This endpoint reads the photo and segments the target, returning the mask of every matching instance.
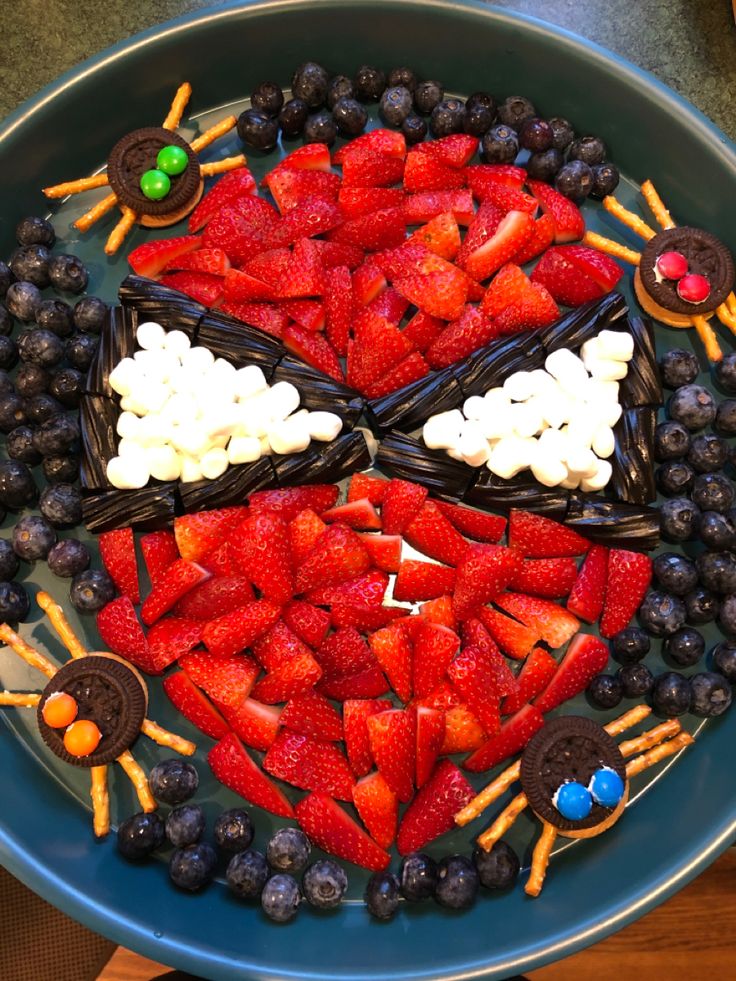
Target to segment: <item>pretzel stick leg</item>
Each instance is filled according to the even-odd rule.
[[[690,318],[704,346],[708,359],[713,362],[721,361],[723,355],[717,338],[712,328],[706,319],[700,315],[694,315]]]
[[[88,211],[73,223],[75,228],[83,232],[88,231],[96,222],[113,208],[117,202],[117,198],[115,194],[111,193],[101,200]]]
[[[501,796],[512,783],[519,779],[520,764],[518,761],[500,774],[497,778],[488,785],[460,811],[455,816],[455,822],[460,826],[465,826],[477,817],[492,803]]]
[[[641,186],[641,192],[645,200],[656,220],[663,230],[669,229],[675,227],[675,223],[654,186],[651,180],[645,180]]]
[[[246,160],[243,154],[227,158],[221,160],[200,165],[200,173],[202,177],[208,177],[223,173],[245,166]]]
[[[34,693],[20,693],[4,691],[0,691],[0,706],[29,707],[34,707],[38,705],[41,699],[41,695]]]
[[[237,120],[236,115],[231,115],[219,121],[190,142],[190,147],[196,154],[229,132],[236,126]]]
[[[491,826],[477,838],[478,843],[485,851],[490,851],[495,843],[510,829],[519,815],[527,807],[528,803],[525,793],[519,793],[498,816]]]
[[[137,219],[136,213],[126,206],[121,206],[122,216],[118,223],[112,231],[105,245],[104,250],[105,254],[112,255],[119,249],[130,230],[131,230]]]
[[[671,719],[643,733],[637,737],[619,744],[619,749],[624,757],[631,757],[646,751],[667,739],[678,734],[681,730],[681,723],[675,719]]]
[[[83,657],[88,653],[75,634],[60,605],[56,603],[48,593],[41,591],[36,596],[38,604],[47,615],[52,626],[71,655],[75,659]]]
[[[613,738],[626,730],[633,727],[651,714],[651,707],[642,704],[633,708],[604,726],[605,731]]]
[[[149,787],[147,776],[141,766],[137,762],[130,751],[131,750],[127,750],[116,759],[134,785],[140,803],[144,812],[151,812],[155,810],[157,806]]]
[[[629,761],[626,765],[627,778],[630,778],[694,743],[694,739],[689,733],[680,732],[676,737],[660,744]]]
[[[603,207],[610,213],[642,238],[647,241],[654,237],[656,233],[645,221],[638,216],[621,205],[615,197],[609,195],[603,198]]]
[[[192,93],[192,88],[189,82],[185,82],[177,89],[168,114],[162,125],[164,129],[171,131],[176,130],[180,124],[183,113],[188,103]]]
[[[93,827],[95,836],[99,838],[106,836],[110,829],[109,804],[109,797],[107,783],[107,765],[91,767],[91,797],[93,805]]]
[[[40,671],[50,679],[57,673],[57,667],[47,658],[28,644],[6,624],[0,624],[0,639],[32,667]]]
[[[196,745],[190,741],[166,730],[153,721],[145,718],[140,731],[159,745],[170,748],[182,755],[189,756],[193,755],[196,749]]]
[[[727,305],[730,312],[734,315],[736,315],[736,295],[732,291],[727,297],[725,301]]]
[[[540,894],[544,881],[552,848],[557,836],[557,831],[552,824],[544,822],[542,832],[534,848],[529,878],[525,887],[526,894],[536,898]]]
[[[736,314],[731,313],[727,304],[725,302],[717,307],[716,314],[721,323],[728,327],[736,335]]]
[[[43,189],[44,195],[51,199],[56,199],[79,193],[104,186],[108,186],[108,178],[106,173],[100,173],[100,174],[54,185]]]
[[[583,243],[599,250],[628,263],[635,266],[639,265],[641,257],[639,253],[619,243],[591,231],[586,231],[582,241]]]

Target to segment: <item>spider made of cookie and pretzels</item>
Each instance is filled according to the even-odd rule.
[[[196,748],[193,743],[164,729],[147,717],[148,695],[145,681],[134,667],[116,655],[104,652],[88,652],[76,636],[59,605],[46,592],[39,592],[36,598],[72,659],[58,669],[48,658],[28,644],[6,624],[0,624],[0,639],[32,667],[44,674],[49,680],[41,694],[0,691],[0,706],[36,707],[40,732],[47,746],[64,762],[90,769],[94,832],[97,837],[104,837],[110,829],[107,771],[109,764],[117,761],[132,782],[143,810],[149,812],[157,809],[145,772],[131,753],[131,747],[141,732],[159,745],[168,747],[183,755],[192,755]]]
[[[542,824],[542,832],[534,848],[530,873],[525,889],[528,895],[536,897],[541,892],[552,848],[558,835],[570,838],[594,837],[609,829],[622,815],[629,797],[629,778],[694,743],[693,737],[682,730],[679,720],[671,719],[627,741],[617,744],[614,738],[644,720],[652,712],[648,706],[639,705],[602,727],[589,718],[570,716],[557,718],[545,724],[530,740],[518,761],[504,771],[455,816],[456,823],[462,827],[476,818],[515,782],[520,781],[522,789],[477,840],[480,847],[487,851],[505,834],[524,810],[529,807]]]
[[[676,225],[651,181],[647,180],[641,186],[641,193],[662,230],[657,232],[638,216],[628,210],[614,197],[609,195],[603,199],[603,207],[646,242],[640,253],[588,230],[583,239],[584,243],[636,266],[634,285],[637,299],[646,313],[665,324],[679,328],[695,327],[710,361],[721,360],[722,352],[715,333],[708,321],[714,316],[736,335],[736,296],[733,291],[736,273],[732,256],[726,246],[710,233],[698,228]]]
[[[178,88],[163,126],[141,128],[122,137],[110,152],[104,173],[44,188],[43,192],[48,198],[56,199],[109,185],[111,192],[77,220],[73,226],[84,233],[118,204],[122,216],[110,234],[103,251],[110,256],[117,251],[135,223],[154,228],[173,225],[191,212],[202,196],[204,178],[223,173],[244,166],[247,160],[242,154],[201,165],[196,157],[200,152],[233,129],[237,121],[234,115],[226,117],[189,143],[176,132],[192,92],[191,86],[187,81]]]

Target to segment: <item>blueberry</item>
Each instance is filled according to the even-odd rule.
[[[328,85],[326,99],[327,106],[331,111],[340,99],[345,98],[354,99],[354,89],[352,80],[346,76],[342,75],[336,75],[331,78]]]
[[[291,137],[299,135],[303,130],[305,124],[309,113],[309,108],[303,100],[294,98],[285,103],[278,117],[278,122],[285,137]]]
[[[655,472],[656,483],[660,492],[668,496],[678,496],[686,494],[692,488],[695,472],[687,462],[680,460],[674,460],[662,464]]]
[[[510,127],[502,124],[493,127],[482,137],[480,151],[481,158],[484,162],[492,164],[509,164],[514,162],[519,151],[518,137],[515,131]]]
[[[736,435],[736,399],[727,399],[718,404],[715,419],[713,426],[714,430],[721,435],[730,437]]]
[[[48,249],[42,245],[29,245],[18,248],[12,255],[9,262],[10,268],[16,279],[29,282],[42,289],[48,286],[50,282],[49,275],[49,264],[51,255]]]
[[[690,680],[690,686],[692,698],[690,709],[694,714],[705,717],[717,717],[724,713],[730,706],[732,699],[732,691],[728,680],[720,674],[709,672],[695,674]]]
[[[239,115],[237,122],[237,132],[241,140],[248,146],[265,151],[273,149],[278,141],[279,125],[277,120],[258,109],[250,108]]]
[[[564,152],[576,137],[572,126],[567,119],[560,117],[552,117],[548,121],[553,133],[553,142],[552,146],[559,151]]]
[[[41,302],[35,317],[37,326],[53,333],[58,337],[63,338],[71,336],[74,332],[73,312],[71,307],[63,301],[56,299],[48,299]]]
[[[164,822],[157,813],[137,813],[121,823],[117,833],[117,848],[126,859],[137,861],[147,857],[164,843],[165,837],[165,831]]]
[[[659,361],[662,380],[665,386],[674,389],[689,385],[694,382],[699,372],[699,361],[693,352],[682,349],[673,349],[666,352]],[[736,372],[736,361],[733,366]]]
[[[0,370],[4,371],[12,368],[18,363],[18,351],[17,346],[13,338],[4,335],[0,335]]]
[[[660,423],[656,426],[653,445],[655,458],[660,462],[675,459],[685,458],[689,450],[691,441],[689,432],[684,425],[675,421],[666,421]]]
[[[736,642],[725,641],[718,644],[711,653],[712,667],[719,673],[732,683],[736,683]]]
[[[46,479],[49,483],[69,483],[74,481],[78,478],[80,465],[79,457],[73,454],[71,455],[65,455],[49,457],[44,457],[42,464],[42,468]]]
[[[718,618],[718,623],[725,635],[736,636],[736,594],[729,594],[724,597],[720,607]]]
[[[5,298],[8,289],[10,285],[14,280],[14,277],[8,265],[4,261],[0,260],[0,298]]]
[[[66,357],[71,366],[83,372],[88,370],[97,352],[99,344],[99,338],[90,334],[78,334],[67,341],[66,350]]]
[[[82,293],[86,287],[88,282],[88,271],[79,257],[71,254],[59,254],[51,258],[48,268],[50,280],[55,289],[73,293]]]
[[[63,408],[60,403],[49,394],[42,393],[29,399],[26,405],[26,413],[30,422],[35,425],[40,425],[61,415]]]
[[[646,595],[639,610],[639,616],[642,626],[651,636],[666,636],[673,633],[682,627],[685,621],[686,611],[683,599],[658,590],[650,590]]]
[[[552,147],[554,135],[551,127],[548,122],[537,117],[524,120],[519,130],[519,142],[521,147],[533,153],[539,153],[548,150]]]
[[[46,519],[56,528],[74,527],[82,522],[82,500],[80,491],[71,484],[60,483],[44,488],[41,494],[39,502],[39,509]]]
[[[495,99],[490,93],[479,91],[471,94],[466,101],[466,111],[471,111],[477,107],[482,107],[490,110],[494,119],[497,114],[497,103]]]
[[[153,767],[149,775],[149,786],[152,794],[157,800],[170,805],[179,805],[192,798],[199,787],[198,772],[192,763],[178,759],[169,759],[160,762]]]
[[[60,402],[66,408],[77,408],[85,389],[85,379],[83,374],[74,368],[63,368],[53,374],[49,387],[49,394]]]
[[[78,573],[72,579],[70,590],[70,600],[76,611],[89,613],[98,611],[113,599],[115,595],[115,587],[113,581],[105,571],[92,569]]]
[[[408,145],[414,145],[422,142],[426,137],[428,130],[427,123],[418,115],[411,113],[401,126],[401,131]]]
[[[326,97],[329,80],[328,72],[319,64],[312,62],[306,62],[298,67],[293,75],[291,85],[293,97],[300,99],[310,108],[318,108],[324,104]]]
[[[651,693],[652,706],[657,713],[668,718],[684,715],[690,709],[692,694],[689,680],[681,674],[676,672],[665,672],[655,678]]]
[[[520,866],[520,861],[516,853],[503,839],[495,842],[490,852],[476,845],[473,854],[473,860],[481,885],[488,889],[497,890],[506,889],[512,886],[518,877]]]
[[[5,304],[12,317],[24,323],[30,323],[34,321],[42,300],[41,293],[37,286],[27,281],[13,282],[8,288],[5,299]]]
[[[593,186],[593,173],[590,167],[581,160],[571,160],[563,165],[558,172],[555,179],[555,187],[558,192],[577,203],[583,202],[589,195]]]
[[[603,163],[606,156],[606,147],[603,141],[599,137],[588,135],[575,139],[570,145],[568,151],[568,160],[579,160],[591,167]]]
[[[39,425],[34,434],[34,446],[43,456],[56,456],[65,454],[73,448],[79,439],[79,427],[77,419],[65,414],[61,414],[52,417]]]
[[[202,888],[210,882],[214,877],[217,860],[216,852],[208,843],[200,842],[175,850],[171,856],[169,867],[169,874],[172,881],[179,888],[194,892]]]
[[[309,838],[299,829],[289,827],[278,830],[269,841],[266,852],[267,859],[271,867],[283,872],[290,872],[299,871],[305,867],[308,862],[311,849]]]
[[[647,633],[639,627],[631,626],[623,629],[613,636],[611,642],[612,656],[623,665],[633,664],[642,660],[650,650],[651,642]]]
[[[430,118],[430,130],[435,137],[439,138],[463,131],[465,111],[464,103],[460,99],[451,98],[442,101],[433,109]]]
[[[435,891],[435,898],[438,903],[446,907],[457,909],[467,909],[474,904],[479,886],[479,876],[473,863],[463,855],[453,855],[444,858],[439,862],[437,884]]]
[[[47,557],[47,563],[50,571],[55,575],[61,578],[70,578],[88,568],[90,563],[90,552],[84,544],[74,539],[68,539],[57,542],[51,549]]]
[[[365,129],[368,117],[365,108],[356,99],[345,97],[337,101],[332,111],[333,118],[340,133],[347,136],[356,136],[361,134]]]
[[[13,320],[6,306],[2,303],[0,303],[0,336],[8,336],[12,333],[13,327]]]
[[[56,238],[53,226],[47,219],[31,216],[20,220],[15,229],[16,239],[20,246],[41,245],[51,248],[55,243]]]
[[[73,308],[73,323],[75,328],[81,332],[99,335],[107,318],[108,306],[103,300],[96,296],[90,295],[79,300]]]
[[[465,133],[473,136],[480,137],[484,135],[491,127],[494,121],[494,114],[489,107],[477,104],[469,109],[466,102],[465,113],[463,123],[463,129]]]
[[[14,393],[10,393],[0,397],[0,432],[8,434],[18,427],[24,425],[28,422],[27,405],[27,400]]]
[[[543,152],[531,154],[526,165],[528,174],[531,179],[545,181],[551,183],[563,164],[563,157],[561,151],[551,148]]]
[[[331,909],[337,907],[342,901],[348,886],[348,879],[344,870],[336,861],[325,859],[314,863],[305,870],[302,880],[302,890],[305,898],[310,905],[323,909]]]
[[[0,622],[13,623],[25,621],[30,610],[30,599],[24,587],[19,583],[12,581],[8,582],[0,582]]]
[[[51,331],[44,328],[37,328],[30,330],[25,330],[19,336],[17,341],[20,358],[24,362],[39,365],[45,368],[50,368],[59,364],[65,356],[65,345],[62,339]]]
[[[513,95],[505,99],[500,105],[498,109],[498,116],[501,123],[506,126],[510,127],[518,132],[525,121],[537,116],[535,108],[529,100],[522,96]]]
[[[680,667],[688,667],[697,663],[703,656],[705,652],[705,642],[703,636],[695,629],[688,627],[683,627],[665,639],[663,646],[663,653],[672,661]]]
[[[291,875],[281,873],[271,877],[265,884],[260,896],[262,909],[268,918],[277,922],[288,922],[296,915],[301,900],[301,896],[298,884]]]
[[[12,537],[13,548],[19,558],[29,562],[45,558],[56,541],[56,534],[52,526],[42,517],[35,515],[23,516],[16,524],[13,530]]]
[[[715,551],[731,549],[736,547],[736,525],[730,513],[726,514],[710,511],[706,511],[701,514],[699,529],[700,538],[708,549]]]
[[[684,596],[687,622],[698,625],[713,621],[718,616],[720,604],[717,596],[710,591],[700,586]]]
[[[698,582],[698,572],[693,561],[678,553],[662,553],[653,559],[653,574],[663,589],[677,596],[681,596],[695,588]]]
[[[668,409],[670,416],[681,423],[691,431],[697,431],[709,425],[714,421],[716,414],[716,405],[712,394],[702,386],[694,384],[682,386],[676,390],[669,400]]]
[[[32,505],[38,499],[38,490],[35,484],[32,474],[27,465],[19,461],[9,460],[0,462],[0,506],[12,510],[18,510],[28,505]]]
[[[696,563],[701,583],[709,590],[720,595],[736,592],[736,554],[729,551],[713,552],[706,551],[697,556]]]
[[[215,821],[214,830],[214,838],[217,845],[226,852],[234,853],[244,851],[250,847],[254,836],[254,829],[252,820],[248,812],[241,808],[234,808],[221,813]]]
[[[648,667],[641,663],[623,665],[616,673],[623,687],[624,697],[629,698],[639,698],[647,694],[652,688],[654,681],[653,675]]]
[[[623,698],[623,686],[617,675],[599,674],[590,681],[587,688],[587,693],[594,706],[604,709],[615,708]]]
[[[274,82],[266,81],[259,84],[253,92],[251,96],[251,105],[252,107],[265,113],[270,116],[278,116],[284,104],[284,97],[283,92],[280,86]]]
[[[51,381],[51,374],[39,365],[33,364],[23,364],[19,369],[16,376],[15,387],[17,394],[27,399],[47,391]]]
[[[696,435],[692,440],[687,460],[695,470],[701,473],[714,472],[722,468],[728,460],[728,445],[724,439],[712,433]]]
[[[732,482],[722,473],[706,473],[695,477],[692,492],[692,501],[703,511],[709,510],[724,513],[732,508],[734,501],[734,488]]]
[[[377,102],[380,98],[386,86],[386,77],[383,71],[375,67],[367,65],[363,65],[358,70],[354,79],[354,86],[355,96],[362,101],[367,102]]]
[[[307,143],[319,142],[331,146],[334,142],[337,136],[337,127],[333,116],[327,112],[321,112],[309,117],[304,127],[304,141]]]
[[[398,909],[400,898],[400,887],[398,878],[392,872],[374,872],[367,883],[364,899],[369,912],[374,917],[381,920],[388,920],[392,918]]]
[[[593,178],[593,186],[590,193],[591,198],[600,200],[609,195],[613,194],[620,181],[620,173],[617,167],[613,164],[609,162],[605,162],[592,166]]]
[[[414,91],[414,105],[418,113],[425,115],[429,115],[444,97],[444,88],[442,84],[433,80],[423,81],[418,83]]]
[[[727,354],[719,361],[715,363],[714,370],[715,381],[729,394],[736,394],[736,352],[732,352]]]
[[[432,858],[422,852],[416,852],[403,857],[399,872],[400,891],[406,900],[414,902],[429,898],[434,894],[437,881],[437,864]]]
[[[184,804],[175,808],[168,814],[165,825],[167,838],[171,844],[178,848],[194,844],[200,840],[205,828],[205,818],[201,806],[194,804]]]
[[[381,97],[379,109],[382,118],[389,126],[400,127],[411,112],[413,107],[412,93],[406,88],[402,86],[393,86],[385,89]]]
[[[14,551],[11,542],[4,538],[0,540],[0,581],[9,581],[13,579],[17,573],[20,565],[18,557]]]
[[[230,860],[226,872],[226,880],[231,891],[241,899],[257,899],[261,895],[262,889],[269,877],[269,869],[264,855],[254,850],[247,850],[235,854]]]
[[[663,537],[669,541],[685,541],[694,537],[698,527],[700,512],[698,506],[687,498],[681,497],[665,501],[660,508],[660,519]]]
[[[417,86],[418,81],[415,72],[411,69],[405,66],[400,66],[390,70],[387,76],[386,83],[387,87],[401,86],[413,93]]]

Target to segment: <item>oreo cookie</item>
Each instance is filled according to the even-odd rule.
[[[582,820],[572,821],[563,817],[553,803],[554,794],[562,784],[574,780],[586,787],[594,773],[602,767],[611,767],[626,783],[626,769],[624,759],[615,740],[600,726],[592,720],[584,717],[569,716],[557,718],[548,722],[534,735],[525,748],[521,758],[520,781],[531,807],[538,817],[563,832],[578,832],[594,828],[611,816],[611,810],[594,803],[589,815]]]
[[[639,267],[641,283],[645,291],[658,305],[671,312],[688,316],[716,309],[726,298],[733,288],[736,275],[733,259],[727,247],[715,236],[704,230],[688,226],[672,227],[660,232],[647,242],[642,251]],[[659,278],[656,269],[656,259],[665,252],[679,252],[687,259],[689,272],[702,275],[709,281],[711,289],[708,298],[701,303],[693,303],[682,299],[677,292],[677,281]]]
[[[43,691],[37,712],[39,730],[44,741],[54,754],[64,761],[73,765],[88,768],[111,763],[133,744],[139,734],[146,714],[147,696],[144,685],[134,670],[120,660],[102,655],[93,654],[73,660],[62,666]],[[96,724],[102,735],[99,745],[94,753],[83,757],[74,756],[67,752],[63,742],[64,730],[51,728],[44,720],[42,711],[47,698],[57,692],[64,692],[72,696],[78,704],[77,720],[88,719]]]
[[[128,206],[138,215],[165,216],[181,210],[193,199],[198,192],[201,179],[199,163],[196,155],[187,142],[175,133],[160,127],[147,127],[132,131],[118,141],[110,153],[107,163],[107,173],[109,184],[121,204]],[[164,199],[155,201],[145,196],[140,188],[140,178],[145,172],[155,168],[158,153],[163,147],[174,145],[184,150],[188,158],[188,165],[181,174],[170,177],[171,189]]]

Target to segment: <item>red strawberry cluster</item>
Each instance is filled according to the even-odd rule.
[[[132,251],[128,260],[136,273],[154,278],[234,317],[280,338],[288,349],[313,366],[350,385],[369,398],[378,398],[463,358],[500,336],[547,325],[559,317],[558,303],[575,306],[606,294],[623,274],[615,261],[585,245],[559,245],[582,238],[586,227],[579,207],[546,184],[528,179],[525,169],[508,165],[470,165],[478,145],[477,138],[458,133],[408,150],[402,133],[378,129],[359,137],[330,156],[327,146],[314,143],[295,150],[267,175],[263,183],[277,206],[258,196],[255,181],[246,168],[224,175],[190,215],[188,236],[147,243]],[[529,278],[520,265],[543,255]]]
[[[177,517],[173,529],[143,535],[141,547],[151,586],[136,615],[140,591],[132,531],[124,530],[101,535],[102,558],[122,594],[98,614],[98,628],[105,646],[152,674],[177,666],[162,682],[174,706],[216,742],[208,759],[217,778],[252,803],[285,817],[295,817],[313,841],[331,853],[371,869],[385,868],[393,841],[402,854],[417,850],[452,827],[455,813],[473,797],[473,788],[449,754],[467,753],[460,767],[471,772],[484,771],[519,751],[543,723],[543,715],[583,690],[608,662],[608,647],[595,636],[579,633],[580,621],[599,622],[604,638],[623,628],[635,612],[651,579],[651,561],[642,554],[594,546],[574,531],[543,517],[517,510],[507,519],[434,499],[419,484],[355,474],[343,505],[333,484],[254,492],[246,505]],[[309,793],[294,807],[277,780]],[[336,802],[352,802],[364,827]],[[402,558],[404,544],[426,558]],[[394,573],[393,604],[388,603],[390,575]],[[552,652],[569,646],[559,663]],[[249,750],[265,753],[259,763]]]

